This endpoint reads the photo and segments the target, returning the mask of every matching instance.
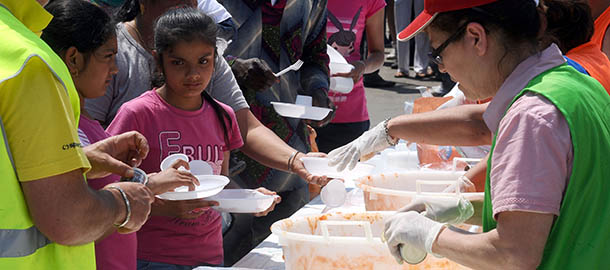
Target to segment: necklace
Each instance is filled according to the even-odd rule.
[[[145,40],[143,38],[139,30],[133,25],[131,24],[134,23],[135,25],[135,21],[131,21],[126,23],[135,33],[137,37],[136,37],[139,41],[139,42],[144,48],[145,49],[150,52],[152,50]]]

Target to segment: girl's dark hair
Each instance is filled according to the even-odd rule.
[[[156,20],[154,28],[154,47],[157,54],[161,73],[164,73],[164,68],[162,60],[163,54],[170,49],[177,43],[182,41],[190,42],[196,40],[201,41],[215,48],[216,46],[217,26],[211,18],[198,9],[192,8],[179,8],[170,10]],[[224,134],[225,144],[229,144],[228,132],[232,127],[232,122],[228,113],[223,109],[219,103],[215,100],[204,90],[202,93],[202,98],[212,106],[222,127]],[[153,83],[155,86],[159,86],[165,82],[162,76],[157,78]],[[215,59],[217,54],[215,52]]]
[[[117,21],[122,22],[127,22],[132,20],[137,17],[140,13],[140,4],[139,0],[126,0],[122,5],[116,12],[114,15]]]
[[[525,43],[531,45],[532,50],[538,51],[538,44],[541,21],[535,2],[532,0],[500,0],[492,3],[472,8],[440,13],[431,23],[431,27],[449,33],[454,33],[461,26],[465,23],[472,22],[476,22],[480,24],[485,28],[487,32],[497,32],[501,34],[500,37],[506,52],[505,56],[511,50],[520,50],[525,49],[521,45]]]
[[[565,54],[572,49],[584,43],[589,42],[594,32],[594,21],[592,17],[590,8],[586,1],[580,0],[545,0],[543,4],[547,7],[546,14],[548,26],[547,27],[547,32],[551,37],[553,42],[557,43],[563,53]]]
[[[54,0],[44,7],[54,17],[49,24],[43,31],[41,37],[56,53],[60,55],[73,45],[80,53],[89,54],[107,42],[108,40],[116,35],[114,23],[104,10],[93,4],[83,0]]]

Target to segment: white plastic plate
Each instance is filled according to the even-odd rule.
[[[324,119],[332,109],[320,107],[306,106],[288,103],[276,102],[271,102],[276,112],[280,115],[285,117],[314,120],[318,121]]]
[[[167,200],[187,200],[205,198],[218,194],[229,183],[229,179],[225,176],[219,175],[195,175],[200,182],[200,185],[196,187],[195,191],[180,191],[168,192],[161,194],[157,195],[157,197]]]
[[[241,213],[258,213],[268,209],[272,204],[276,196],[269,195],[265,195],[255,190],[247,189],[225,189],[216,195],[208,198],[210,200],[219,202],[219,206],[212,207],[220,212]]]

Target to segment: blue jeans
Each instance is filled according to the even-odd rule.
[[[205,264],[194,266],[177,265],[164,263],[147,261],[138,259],[137,262],[137,269],[140,270],[191,270],[197,267],[202,266],[223,266],[221,265],[209,265]]]

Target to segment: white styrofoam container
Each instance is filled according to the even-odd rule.
[[[224,189],[218,194],[208,198],[207,199],[211,201],[217,201],[220,205],[213,207],[214,209],[221,212],[238,213],[258,213],[267,210],[271,205],[277,196],[267,195],[261,193],[255,190],[249,189]]]

